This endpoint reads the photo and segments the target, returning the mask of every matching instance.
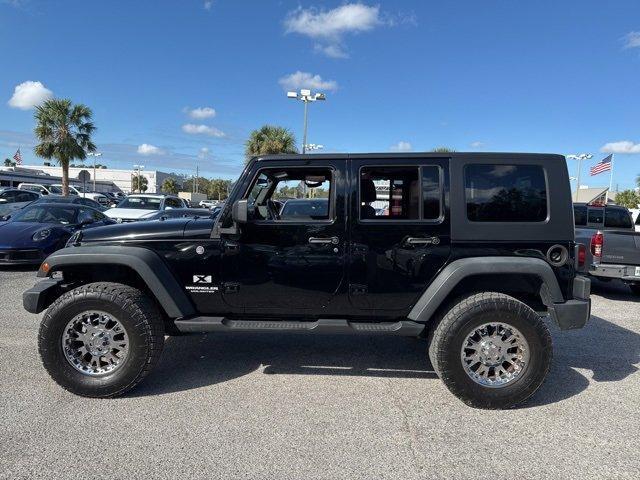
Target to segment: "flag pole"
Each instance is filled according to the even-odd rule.
[[[612,152],[611,157],[610,180],[609,187],[606,194],[605,201],[605,206],[608,204],[609,194],[612,188],[613,169],[614,165],[614,155]]]

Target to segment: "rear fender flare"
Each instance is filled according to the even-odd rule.
[[[565,301],[555,275],[550,265],[541,259],[535,258],[507,257],[473,257],[456,260],[444,268],[437,276],[416,303],[408,315],[408,319],[420,322],[428,322],[460,281],[470,276],[484,274],[520,274],[535,275],[541,279],[542,285],[540,294],[545,305],[551,306],[555,303],[561,303]]]

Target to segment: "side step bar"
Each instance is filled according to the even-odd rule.
[[[175,320],[175,325],[179,331],[184,333],[224,332],[244,331],[249,332],[291,332],[333,334],[375,334],[405,336],[419,336],[425,328],[424,324],[406,320],[394,322],[369,323],[359,322],[351,322],[345,319],[320,319],[316,321],[285,321],[235,320],[222,317],[206,317],[202,316],[184,320]]]

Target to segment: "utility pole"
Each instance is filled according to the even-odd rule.
[[[96,189],[96,157],[101,157],[103,153],[95,152],[88,152],[88,154],[86,155],[93,157],[93,190],[95,193]]]
[[[312,94],[310,89],[301,89],[299,93],[294,91],[287,92],[287,97],[291,99],[301,100],[304,104],[303,136],[302,149],[302,153],[305,154],[307,149],[307,137],[308,115],[308,103],[318,101],[325,101],[327,96],[323,93],[318,93]]]

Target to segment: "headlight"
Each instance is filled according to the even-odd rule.
[[[31,238],[35,241],[41,241],[49,237],[51,233],[51,229],[44,229],[35,233]]]

